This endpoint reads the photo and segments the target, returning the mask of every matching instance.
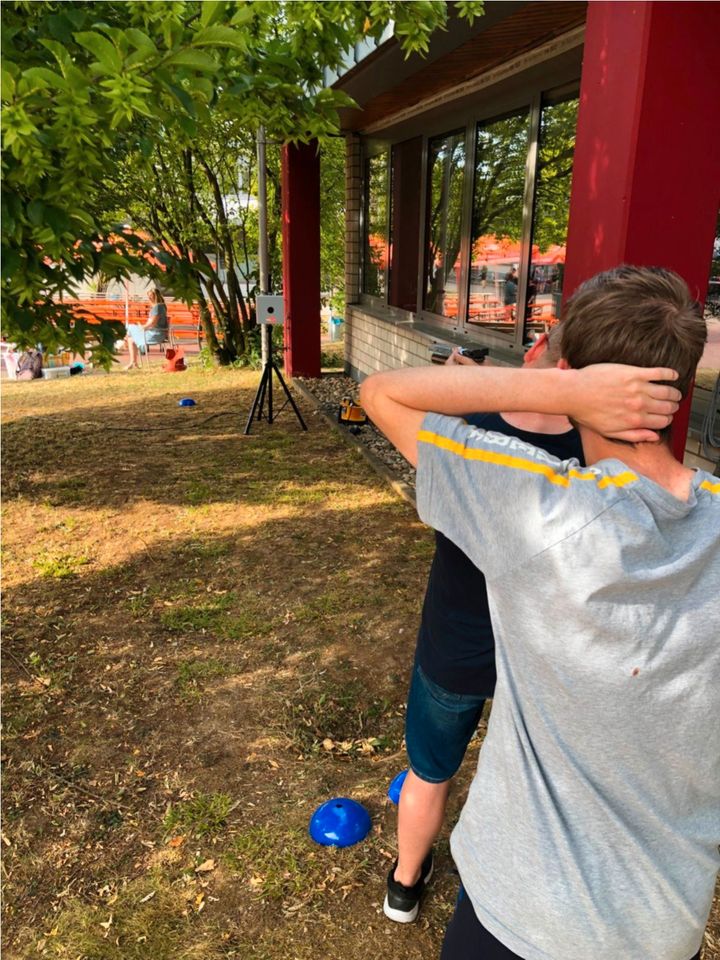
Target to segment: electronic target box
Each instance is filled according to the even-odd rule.
[[[257,324],[274,325],[281,325],[284,321],[284,299],[282,295],[258,295],[256,299]]]

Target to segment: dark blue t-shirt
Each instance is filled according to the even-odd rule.
[[[496,680],[494,642],[484,575],[454,543],[436,530],[436,550],[431,567],[417,642],[416,658],[422,669],[431,680],[450,691],[461,694],[484,694],[492,697]],[[576,458],[584,463],[579,434],[574,430],[554,435],[529,432],[513,427],[498,414],[473,414],[464,418],[469,423],[487,430],[504,433],[541,448],[561,460]]]

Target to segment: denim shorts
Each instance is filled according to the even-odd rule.
[[[452,693],[429,679],[417,662],[413,671],[408,699],[405,735],[410,767],[419,778],[429,783],[440,783],[451,779],[460,767],[467,747],[478,725],[486,698],[484,694],[473,695]]]

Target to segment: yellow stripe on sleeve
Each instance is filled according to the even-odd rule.
[[[706,480],[699,484],[699,489],[709,490],[708,491],[714,494],[720,494],[720,482],[716,483],[713,483],[707,480]]]

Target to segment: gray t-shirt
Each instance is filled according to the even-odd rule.
[[[720,843],[720,481],[698,470],[686,504],[613,458],[583,469],[575,460],[563,462],[515,438],[470,427],[460,420],[428,413],[420,433],[417,491],[419,517],[454,541],[485,572],[495,635],[498,682],[489,727],[468,799],[452,836],[452,853],[479,920],[500,941],[525,960],[688,960],[699,948],[711,904]]]

